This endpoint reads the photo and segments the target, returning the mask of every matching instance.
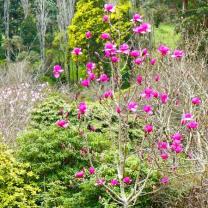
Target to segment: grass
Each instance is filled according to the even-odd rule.
[[[154,31],[154,44],[156,48],[161,44],[164,44],[170,47],[171,48],[177,48],[178,43],[180,39],[180,34],[177,34],[174,29],[174,25],[166,24],[164,23],[160,25],[159,28],[155,28]]]

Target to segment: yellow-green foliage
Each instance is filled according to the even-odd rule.
[[[35,177],[35,176],[33,172],[29,170],[29,166],[30,165],[17,162],[16,160],[11,153],[4,145],[0,143],[0,208],[26,208],[37,207],[35,204],[35,198],[38,191],[38,189],[35,185],[33,181]]]
[[[69,33],[69,44],[70,48],[79,47],[85,49],[83,59],[85,58],[87,53],[86,51],[87,45],[89,42],[85,37],[85,33],[88,31],[92,32],[93,37],[90,41],[90,48],[91,52],[95,51],[99,52],[102,46],[102,41],[100,38],[101,32],[111,32],[114,39],[118,41],[117,44],[124,42],[127,37],[127,31],[131,24],[129,20],[129,14],[130,4],[127,0],[127,3],[121,3],[116,6],[116,12],[110,15],[111,22],[113,26],[110,30],[109,24],[103,23],[102,18],[104,14],[103,6],[105,1],[101,0],[81,0],[77,3],[76,12],[73,19],[68,31]],[[121,31],[120,39],[117,30]]]

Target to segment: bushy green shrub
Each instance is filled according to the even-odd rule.
[[[36,197],[39,190],[37,186],[34,181],[38,178],[36,176],[30,169],[30,167],[28,163],[21,163],[16,160],[13,156],[11,152],[1,143],[0,144],[0,207],[3,208],[26,208],[37,207],[35,203]]]

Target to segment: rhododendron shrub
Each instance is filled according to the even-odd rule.
[[[90,174],[94,180],[96,186],[106,190],[112,201],[124,207],[134,206],[138,201],[141,196],[159,191],[162,186],[168,186],[172,179],[184,173],[204,171],[207,158],[204,149],[208,148],[207,142],[205,138],[206,132],[205,119],[207,112],[205,103],[207,102],[207,93],[202,94],[202,87],[195,77],[191,77],[188,70],[182,67],[187,55],[183,50],[175,49],[171,49],[167,46],[161,44],[158,49],[158,58],[154,57],[147,48],[138,47],[137,41],[144,38],[147,34],[151,32],[151,25],[145,21],[141,21],[140,15],[138,14],[133,16],[131,23],[131,28],[126,32],[131,34],[131,38],[125,42],[121,42],[119,29],[117,39],[113,39],[111,34],[102,33],[103,38],[103,52],[99,54],[100,60],[100,64],[109,65],[110,74],[102,73],[98,75],[94,73],[92,68],[86,67],[86,78],[79,83],[83,88],[82,96],[77,97],[77,118],[80,123],[78,130],[81,137],[88,144],[89,135],[95,130],[89,123],[90,119],[89,114],[91,110],[87,102],[91,97],[94,101],[97,99],[102,107],[99,111],[105,111],[110,118],[114,118],[117,123],[115,134],[111,135],[112,148],[114,149],[114,159],[108,164],[106,164],[106,170],[100,170],[98,166],[94,165],[94,158],[89,146],[87,156],[89,160],[89,166],[82,169],[75,173],[74,178],[81,183],[88,178],[85,174]],[[130,119],[136,122],[139,120],[143,122],[143,137],[139,140],[129,138],[129,131],[131,130]],[[111,22],[111,16],[116,10],[116,5],[105,5],[104,12],[105,22],[110,28],[117,29]],[[127,64],[131,66],[130,71],[129,83],[130,87],[126,90],[122,90],[124,70]],[[155,186],[149,187],[148,184],[149,179],[156,174],[160,175],[160,179]],[[127,160],[133,156],[139,162],[134,166],[129,166]],[[106,177],[105,172],[109,169],[113,170],[112,178]],[[195,82],[195,88],[189,88],[189,79]],[[147,170],[141,173],[140,169],[143,163],[147,166]],[[169,66],[161,74],[160,70],[160,66]],[[90,78],[89,71],[95,75],[94,79]],[[91,63],[91,56],[87,62]],[[112,132],[111,125],[108,132]],[[174,69],[169,72],[170,66]],[[64,128],[61,124],[59,128]],[[89,98],[87,94],[91,95]]]

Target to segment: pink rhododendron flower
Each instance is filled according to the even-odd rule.
[[[132,101],[133,102],[129,102],[128,105],[128,110],[133,111],[131,112],[136,112],[137,108],[138,108],[138,104],[137,103]]]
[[[138,75],[137,78],[137,84],[140,85],[142,84],[143,79],[142,75]]]
[[[143,107],[143,111],[150,115],[154,114],[153,113],[153,110],[152,106],[148,105],[146,105]]]
[[[84,87],[89,87],[90,85],[90,80],[86,79],[81,81],[81,85]]]
[[[178,59],[182,58],[185,54],[184,55],[184,51],[180,50],[176,50],[178,49],[174,50],[172,57]]]
[[[112,90],[109,90],[105,92],[104,93],[102,97],[106,99],[109,98],[113,98],[113,94]]]
[[[110,39],[110,35],[107,33],[102,33],[100,37],[102,38],[100,39],[106,40]]]
[[[155,75],[154,79],[157,83],[160,79],[160,75]]]
[[[82,54],[82,49],[80,48],[74,48],[72,52],[72,54],[76,55],[77,56]]]
[[[165,56],[169,54],[170,53],[170,49],[166,46],[164,45],[160,45],[158,49],[158,51],[162,54],[160,55]]]
[[[187,123],[186,126],[188,129],[197,129],[198,127],[198,122],[195,121],[191,121]]]
[[[92,62],[88,62],[86,65],[87,71],[91,71],[95,69],[96,68],[96,64]]]
[[[87,106],[85,102],[81,102],[78,107],[79,113],[81,114],[85,114],[87,110]]]
[[[125,43],[121,45],[120,46],[118,52],[120,52],[124,54],[129,54],[129,45]]]
[[[136,14],[133,15],[133,19],[130,21],[136,22],[134,23],[138,22],[142,22],[142,16],[136,13]]]
[[[168,143],[163,141],[158,141],[157,146],[159,150],[167,150],[168,148]]]
[[[160,179],[160,183],[165,184],[163,185],[167,185],[169,182],[169,177],[168,176],[164,176],[164,177]]]
[[[157,60],[156,58],[152,58],[150,61],[150,63],[151,65],[155,65]]]
[[[138,50],[134,50],[130,52],[130,56],[134,58],[138,58],[136,57],[140,56],[140,52]]]
[[[115,6],[112,4],[105,4],[104,7],[104,11],[107,12],[115,12]]]
[[[94,175],[95,173],[95,168],[94,167],[90,167],[89,170],[90,175]]]
[[[133,31],[138,34],[143,34],[151,32],[151,25],[148,23],[142,23],[141,25],[134,28]]]
[[[77,172],[75,175],[76,178],[84,178],[84,171],[79,171],[81,172]]]
[[[98,186],[103,186],[105,184],[105,180],[103,179],[97,179],[96,184]]]
[[[127,184],[131,184],[132,183],[132,179],[129,177],[125,177],[124,179],[123,177],[123,182]]]
[[[166,104],[168,101],[168,97],[169,99],[168,94],[164,93],[161,93],[160,95],[160,99],[162,104]]]
[[[175,140],[180,141],[182,140],[182,135],[178,132],[174,134],[171,136],[171,137],[173,141],[177,141]]]
[[[153,89],[148,87],[149,88],[144,88],[146,89],[142,92],[141,96],[149,100],[150,99],[153,97],[154,90]]]
[[[168,153],[164,152],[160,154],[160,156],[163,160],[167,160],[169,156]]]
[[[86,38],[88,39],[92,38],[92,33],[89,31],[87,31],[86,34]]]
[[[182,115],[181,124],[184,125],[188,122],[186,121],[190,121],[193,120],[193,115],[190,113],[186,113]]]
[[[146,126],[145,124],[144,130],[146,133],[150,133],[153,132],[153,126],[151,124],[147,124]]]
[[[143,63],[143,59],[141,58],[136,58],[134,61],[135,64],[137,65],[141,65]]]
[[[116,56],[112,56],[111,59],[111,60],[113,63],[117,63],[121,60]]]
[[[113,179],[110,181],[110,185],[114,186],[118,186],[119,185],[119,181],[115,179]]]
[[[97,80],[100,82],[104,83],[109,81],[109,77],[105,74],[101,74],[99,78]]]
[[[201,103],[201,99],[199,97],[196,97],[192,98],[192,104],[196,105],[200,105]]]
[[[119,115],[121,112],[121,108],[118,106],[116,106],[116,111]]]
[[[109,17],[106,15],[104,15],[102,20],[104,21],[102,22],[106,22],[105,23],[109,21]]]
[[[69,122],[65,120],[59,120],[56,122],[56,126],[63,128],[67,128],[69,126]]]
[[[64,72],[64,71],[60,65],[55,65],[53,69],[53,74],[55,78],[59,78],[61,73]]]

